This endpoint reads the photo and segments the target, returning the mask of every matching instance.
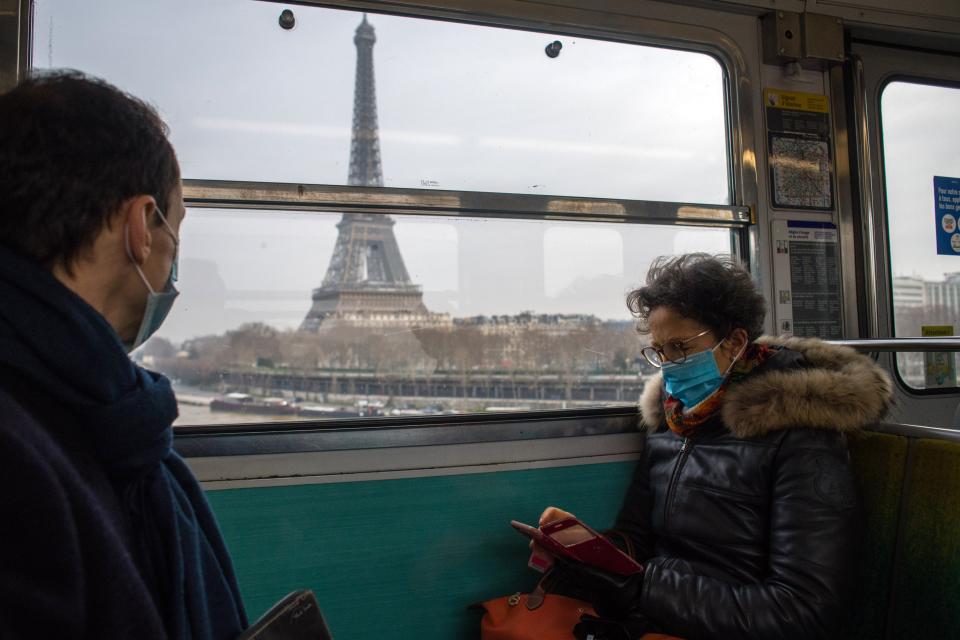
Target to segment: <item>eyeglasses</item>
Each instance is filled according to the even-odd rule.
[[[658,348],[651,345],[644,347],[641,352],[645,359],[653,366],[657,368],[661,368],[665,362],[680,364],[686,360],[687,356],[685,345],[709,333],[711,329],[707,329],[689,338],[668,343],[661,348]]]

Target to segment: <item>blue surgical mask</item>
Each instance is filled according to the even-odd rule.
[[[669,395],[677,399],[688,409],[700,403],[716,391],[722,383],[725,376],[719,370],[714,354],[715,350],[723,343],[722,339],[714,348],[702,351],[689,356],[681,363],[665,362],[661,368],[665,389]]]
[[[154,291],[140,267],[133,258],[129,243],[129,227],[125,229],[125,246],[127,254],[148,290],[148,296],[142,320],[136,337],[133,342],[124,344],[128,353],[136,349],[149,339],[159,328],[169,313],[179,292],[174,285],[178,275],[179,239],[158,208],[157,213],[166,229],[175,242],[176,252],[171,267],[171,271],[162,291],[158,292]]]

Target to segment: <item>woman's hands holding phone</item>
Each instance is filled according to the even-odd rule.
[[[544,525],[559,520],[576,517],[573,514],[556,507],[551,506],[546,508],[539,518],[538,526],[542,527]]]
[[[545,525],[557,521],[576,517],[573,514],[556,507],[550,506],[540,515],[538,526],[542,528]],[[589,539],[592,537],[590,533],[584,530],[574,537],[569,537],[564,540],[565,545],[575,544]],[[532,550],[539,553],[549,553],[532,539],[529,545]]]
[[[543,555],[553,558],[558,568],[571,580],[582,587],[593,596],[591,600],[602,615],[623,619],[634,613],[639,603],[643,582],[643,571],[629,575],[620,575],[600,568],[558,557],[554,557],[540,545],[531,539],[530,546],[534,554]],[[540,517],[538,525],[541,529],[546,525],[558,521],[576,517],[567,511],[551,506],[546,509]],[[563,541],[564,546],[573,545],[590,539],[594,536],[586,529],[580,527],[563,530],[570,538]]]

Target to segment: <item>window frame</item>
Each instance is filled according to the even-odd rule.
[[[960,69],[957,65],[958,54],[854,39],[848,59],[852,108],[851,142],[859,165],[857,191],[859,196],[861,213],[858,232],[862,235],[862,253],[856,257],[862,267],[863,319],[868,339],[893,339],[894,317],[892,290],[893,282],[886,191],[886,180],[881,115],[881,99],[883,91],[890,82],[900,81],[947,86],[960,85]],[[917,413],[924,415],[924,424],[953,424],[956,397],[960,396],[960,387],[937,389],[916,389],[907,384],[900,374],[894,353],[881,353],[876,356],[895,381],[894,411],[904,417],[901,421],[915,422]]]
[[[726,153],[729,205],[469,191],[445,191],[430,189],[188,179],[183,181],[185,205],[195,209],[230,209],[346,212],[398,215],[433,215],[647,224],[726,228],[731,231],[731,252],[747,263],[758,281],[764,281],[760,271],[760,228],[756,223],[756,207],[759,203],[756,137],[756,60],[749,59],[734,39],[721,30],[676,21],[676,10],[657,19],[628,14],[510,0],[497,6],[498,16],[481,0],[453,0],[442,2],[375,2],[302,0],[296,4],[529,31],[546,31],[562,35],[706,54],[718,62],[723,76]],[[407,426],[438,427],[456,424],[470,437],[470,424],[487,430],[486,422],[504,422],[568,422],[564,428],[549,432],[569,436],[596,434],[595,421],[608,422],[607,416],[636,416],[636,408],[625,405],[602,408],[496,414],[407,418],[391,418],[343,421],[306,420],[297,422],[177,426],[178,441],[197,437],[207,441],[256,433],[264,436],[359,429],[370,430],[370,446],[397,446],[379,443],[378,431]],[[20,17],[33,15],[33,0],[11,0],[20,3]],[[31,52],[33,31],[26,27],[20,47]],[[30,61],[18,57],[20,73],[29,73]],[[618,422],[620,432],[634,428],[631,419],[629,428]],[[191,455],[208,455],[206,446]]]
[[[911,73],[892,72],[884,77],[877,87],[876,102],[878,146],[877,153],[880,168],[879,187],[882,193],[883,221],[886,237],[884,247],[886,263],[886,284],[889,303],[887,311],[891,338],[896,330],[893,291],[894,278],[890,240],[890,216],[888,205],[887,186],[888,182],[886,168],[882,101],[884,93],[890,85],[897,82],[960,90],[960,78],[955,80],[935,79]],[[904,379],[895,355],[891,359],[891,367],[899,386],[910,394],[921,397],[928,396],[947,396],[960,394],[960,379],[956,386],[939,388],[915,388]],[[960,326],[956,329],[960,333]]]

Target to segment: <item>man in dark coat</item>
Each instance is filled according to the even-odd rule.
[[[109,85],[75,73],[57,73],[31,78],[0,97],[0,636],[4,638],[154,638],[233,639],[246,626],[246,618],[230,559],[212,513],[196,480],[171,445],[177,405],[168,379],[134,365],[127,354],[158,328],[176,296],[176,266],[184,208],[178,163],[162,121],[151,107]]]

